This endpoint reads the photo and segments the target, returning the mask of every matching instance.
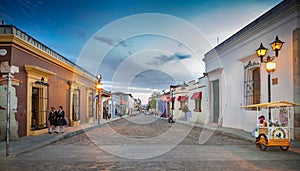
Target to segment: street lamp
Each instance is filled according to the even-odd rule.
[[[98,74],[97,77],[96,89],[98,90],[98,102],[99,110],[97,120],[98,118],[98,124],[100,124],[100,119],[102,107],[102,96],[101,92],[103,88],[103,85],[101,81],[102,77],[102,75],[100,74]]]
[[[175,86],[174,85],[170,85],[171,99],[172,104],[171,108],[172,112],[172,116],[173,118],[174,104],[173,97],[173,93],[175,90]]]
[[[261,43],[259,48],[256,51],[258,57],[260,57],[261,63],[266,63],[266,70],[268,73],[268,102],[271,102],[271,78],[270,73],[275,71],[276,67],[276,63],[273,62],[273,61],[277,56],[278,58],[278,53],[280,49],[281,49],[284,42],[280,40],[279,39],[277,35],[274,42],[270,43],[271,46],[273,51],[275,51],[275,56],[272,57],[268,56],[267,56],[265,60],[264,57],[266,54],[268,49],[264,47],[262,43]],[[269,123],[271,120],[271,112],[270,108],[268,113]]]
[[[281,49],[284,42],[280,40],[279,40],[278,36],[276,36],[275,41],[270,44],[272,48],[273,51],[275,51],[275,56],[278,57],[278,51]]]

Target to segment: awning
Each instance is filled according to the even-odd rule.
[[[123,99],[120,100],[121,105],[126,105],[127,103],[127,101]]]
[[[249,108],[258,107],[256,108],[261,107],[269,108],[284,107],[289,107],[298,106],[300,105],[292,102],[282,101],[276,101],[274,102],[263,103],[251,105],[245,106],[240,106],[243,108]]]
[[[196,92],[192,95],[191,99],[196,100],[198,100],[202,99],[202,92]]]
[[[179,96],[177,100],[178,101],[188,101],[188,97],[186,96]]]

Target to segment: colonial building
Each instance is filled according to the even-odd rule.
[[[113,94],[112,92],[113,106],[114,107],[112,107],[116,117],[117,116],[131,115],[134,114],[135,106],[135,101],[132,95],[130,94],[125,93],[121,92],[114,92]]]
[[[300,35],[300,1],[296,0],[285,0],[246,26],[229,38],[208,52],[205,56],[204,61],[209,82],[208,86],[209,107],[209,111],[213,117],[213,122],[226,127],[231,127],[251,131],[256,125],[257,119],[254,111],[243,109],[240,106],[266,102],[268,101],[268,73],[265,67],[265,63],[261,61],[256,52],[261,43],[269,49],[266,56],[274,57],[276,54],[269,45],[273,42],[277,35],[284,43],[282,47],[273,61],[277,64],[275,71],[271,72],[271,84],[270,89],[271,97],[271,101],[283,100],[293,102],[300,104],[300,47],[299,39]],[[291,134],[291,138],[300,139],[300,111],[299,107],[292,110],[291,125],[292,125]]]
[[[187,89],[188,85],[185,83],[181,84],[176,85],[174,90],[172,94],[172,96],[174,99],[174,109],[173,114],[175,119],[176,119],[180,118],[185,117],[185,112],[183,110],[184,107],[187,106],[188,106],[188,88]]]
[[[47,132],[47,117],[50,107],[54,106],[57,110],[60,104],[64,109],[71,126],[93,121],[97,119],[97,114],[98,108],[96,104],[95,76],[82,69],[71,61],[67,59],[16,27],[11,25],[0,25],[0,63],[8,61],[9,66],[14,66],[19,67],[19,73],[14,74],[15,79],[23,81],[19,86],[12,87],[16,95],[16,108],[12,119],[16,119],[16,123],[12,127],[16,126],[16,132],[19,137],[31,135],[36,135],[42,133]],[[5,110],[0,110],[1,116],[0,120],[5,120]],[[103,99],[112,95],[108,92],[102,92]],[[1,127],[1,134],[5,133],[5,127]],[[6,86],[4,81],[0,87]],[[1,96],[1,101],[7,97]]]

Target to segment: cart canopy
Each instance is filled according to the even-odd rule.
[[[298,106],[300,105],[295,103],[284,101],[277,101],[273,102],[263,103],[251,105],[246,106],[242,106],[242,108],[251,108],[258,107],[256,108],[261,107],[269,108],[284,107],[289,107]]]

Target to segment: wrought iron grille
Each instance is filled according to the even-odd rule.
[[[78,88],[79,89],[74,89],[72,95],[72,117],[73,121],[76,121],[80,120],[80,89]]]
[[[33,83],[32,88],[31,101],[32,99],[31,106],[32,111],[31,109],[32,114],[31,121],[31,130],[37,130],[47,128],[47,118],[48,94],[48,86],[50,86],[46,83],[37,81]]]
[[[252,64],[251,60],[244,68],[244,104],[247,105],[257,104],[260,103],[261,93],[261,88],[260,69],[260,63],[256,62],[253,62]]]

